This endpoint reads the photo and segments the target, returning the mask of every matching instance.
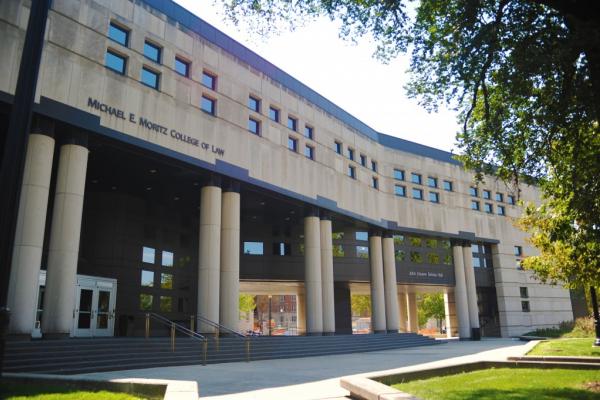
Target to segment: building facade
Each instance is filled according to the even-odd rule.
[[[294,319],[296,332],[311,334],[352,333],[351,294],[370,294],[373,332],[417,330],[417,293],[444,292],[447,334],[468,338],[481,332],[485,336],[512,336],[574,318],[568,290],[541,284],[519,266],[520,259],[534,252],[512,220],[520,215],[516,192],[490,177],[477,186],[472,175],[448,153],[377,132],[314,91],[170,0],[54,0],[49,14],[24,175],[10,282],[11,333],[15,335],[71,336],[142,335],[145,313],[153,312],[184,324],[198,315],[236,330],[239,326],[238,294],[295,296]],[[0,134],[5,135],[16,84],[30,2],[23,0],[0,1]],[[539,201],[539,189],[522,184],[520,196],[524,201]],[[200,333],[211,330],[203,324],[195,324]]]

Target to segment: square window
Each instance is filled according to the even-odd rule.
[[[505,207],[500,205],[498,205],[497,208],[497,214],[502,216],[505,215]]]
[[[433,203],[439,203],[439,193],[435,192],[429,192],[429,201]]]
[[[355,239],[358,241],[368,241],[368,232],[362,231],[358,231],[356,232],[355,233]]]
[[[514,246],[514,255],[517,256],[521,256],[523,255],[522,246]]]
[[[174,253],[172,252],[166,251],[162,251],[162,256],[161,265],[165,267],[173,267],[174,263]]]
[[[411,182],[415,184],[421,184],[422,182],[422,178],[420,174],[415,173],[411,173]]]
[[[298,150],[298,140],[292,137],[288,137],[288,149],[294,152],[297,152]]]
[[[525,312],[530,312],[530,306],[529,301],[521,301],[522,311]]]
[[[368,246],[356,246],[356,254],[357,258],[368,259],[369,257],[369,250]]]
[[[150,42],[146,41],[145,40],[143,51],[145,57],[157,63],[160,63],[161,52],[161,48],[158,46]]]
[[[345,256],[345,252],[343,246],[340,244],[335,244],[332,246],[333,256],[336,257],[343,257]]]
[[[280,110],[272,106],[269,109],[269,117],[272,121],[279,122],[280,120]]]
[[[248,108],[249,108],[254,111],[260,113],[260,99],[257,98],[253,96],[249,96],[248,103]]]
[[[216,88],[216,82],[217,78],[216,75],[214,75],[206,71],[203,71],[202,78],[202,85],[213,90],[217,89]]]
[[[314,149],[312,146],[306,145],[305,148],[304,153],[306,157],[312,160],[314,160]]]
[[[477,257],[473,257],[472,261],[473,267],[478,268],[482,267],[481,266],[481,259]]]
[[[313,128],[309,126],[305,126],[304,132],[304,136],[309,139],[313,140],[314,138],[313,134],[314,130]]]
[[[154,271],[142,270],[141,273],[141,281],[140,283],[142,287],[153,287],[154,285]]]
[[[144,247],[143,248],[142,261],[145,263],[151,264],[155,264],[155,253],[156,253],[154,248]]]
[[[215,115],[216,111],[216,100],[215,100],[204,95],[203,95],[201,99],[201,110],[211,115]]]
[[[153,296],[149,294],[142,293],[141,295],[140,293],[140,310],[147,311],[152,311]]]
[[[348,159],[353,161],[354,159],[354,149],[350,148],[349,147],[347,151],[348,157]]]
[[[360,154],[359,159],[360,157],[360,164],[364,167],[366,167],[367,163],[367,158],[364,154]]]
[[[405,236],[403,235],[393,235],[394,244],[397,245],[402,245],[405,241]]]
[[[356,179],[356,171],[354,166],[348,166],[348,176],[354,179]]]
[[[412,196],[414,199],[423,200],[423,191],[420,189],[413,188],[412,191]]]
[[[160,296],[160,311],[163,312],[171,312],[172,310],[172,297],[168,296]]]
[[[478,197],[478,189],[475,187],[469,187],[469,192],[470,196],[477,197]]]
[[[374,189],[378,189],[378,178],[376,177],[372,177],[372,186]]]
[[[437,188],[438,183],[437,178],[432,177],[428,177],[428,186],[433,188]]]
[[[484,188],[483,193],[483,198],[486,199],[490,199],[491,197],[491,192],[489,190],[485,190]]]
[[[190,63],[176,56],[175,61],[175,71],[179,74],[186,77],[189,77],[189,73]]]
[[[244,242],[243,245],[243,251],[245,255],[263,255],[264,253],[264,247],[263,242]]]
[[[342,154],[342,143],[337,141],[335,141],[334,144],[334,151],[338,154]]]
[[[377,168],[378,166],[376,161],[375,160],[371,160],[371,168],[373,172],[377,172]]]
[[[523,298],[528,298],[528,288],[526,287],[520,287],[520,297]]]
[[[394,179],[404,181],[405,179],[405,172],[402,170],[398,169],[394,169]]]
[[[173,289],[173,274],[161,273],[161,289]]]
[[[422,262],[422,256],[420,252],[411,251],[410,254],[410,261],[414,263],[421,264]]]
[[[492,204],[488,203],[484,203],[484,211],[487,213],[493,213],[493,208]]]
[[[501,193],[496,193],[495,198],[496,201],[498,202],[502,202],[504,201],[503,194]]]
[[[445,191],[453,192],[453,183],[450,181],[444,180],[443,183],[443,187]]]
[[[478,210],[476,211],[480,210],[480,203],[478,201],[472,200],[471,203],[471,209],[474,210]]]
[[[404,261],[405,259],[406,253],[402,250],[395,250],[395,260],[398,261]]]
[[[145,85],[158,90],[159,84],[159,78],[160,74],[146,67],[143,67],[141,73],[141,82]]]
[[[440,256],[436,253],[428,253],[427,255],[428,263],[431,264],[440,264]]]
[[[405,197],[406,197],[406,187],[401,185],[395,185],[394,189],[394,193],[396,196]]]
[[[521,270],[523,270],[522,261],[521,259],[516,259],[515,262],[516,269]]]
[[[124,75],[126,68],[126,61],[127,61],[126,57],[120,55],[108,49],[105,58],[105,66],[110,69],[116,72]]]
[[[256,120],[252,118],[249,118],[248,125],[248,130],[252,133],[258,135],[260,135],[260,121]]]
[[[119,26],[112,21],[109,26],[108,37],[114,41],[124,46],[128,46],[129,30],[126,29]]]
[[[515,203],[515,196],[511,195],[508,195],[507,198],[507,203],[511,205],[514,205]]]
[[[297,119],[291,116],[288,116],[287,127],[292,130],[295,131],[297,131]]]

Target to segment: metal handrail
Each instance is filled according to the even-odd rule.
[[[193,316],[193,314],[190,318],[191,322],[195,321],[199,327],[198,321],[215,328],[215,334],[216,348],[218,352],[220,348],[219,343],[219,339],[221,330],[236,337],[241,340],[245,341],[246,361],[249,362],[250,360],[250,336],[244,334],[234,330],[226,327],[216,322],[199,315]]]

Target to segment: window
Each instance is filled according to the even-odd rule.
[[[414,247],[421,247],[422,243],[422,239],[419,237],[414,237],[414,236],[409,238],[410,245]]]
[[[420,189],[413,188],[412,191],[412,196],[414,199],[423,200],[423,191]]]
[[[214,75],[206,71],[203,71],[202,78],[202,85],[211,89],[214,90],[216,89],[216,82],[217,78],[216,75]]]
[[[428,177],[428,186],[433,188],[437,188],[438,184],[437,178],[432,177]]]
[[[264,253],[264,249],[263,242],[244,242],[243,245],[243,251],[245,255],[263,255]]]
[[[332,240],[340,240],[344,239],[344,232],[333,232],[332,235]]]
[[[377,162],[375,160],[371,160],[371,168],[373,172],[377,172]]]
[[[515,203],[515,196],[511,195],[508,195],[507,198],[507,203],[511,205],[514,205]]]
[[[435,192],[429,192],[429,201],[433,203],[439,203],[439,193]]]
[[[483,198],[487,200],[491,199],[491,192],[489,190],[485,190],[484,188],[483,193]]]
[[[253,96],[249,96],[248,103],[248,108],[249,108],[254,111],[260,113],[260,99],[257,98]]]
[[[260,135],[260,121],[257,120],[252,118],[249,118],[248,125],[248,130],[252,133],[258,135]]]
[[[518,259],[516,260],[515,261],[515,265],[517,270],[523,270],[522,261],[523,260]]]
[[[354,179],[356,179],[356,172],[355,167],[350,165],[349,167],[348,165],[348,176]]]
[[[290,243],[280,242],[276,242],[274,243],[273,244],[273,255],[278,256],[290,256],[291,254],[291,245]]]
[[[501,193],[496,193],[495,196],[495,200],[498,202],[502,202],[504,201],[503,194]]]
[[[372,177],[372,186],[374,189],[378,189],[378,178],[376,177]]]
[[[411,251],[410,254],[410,260],[411,262],[421,264],[422,262],[422,256],[420,252]]]
[[[359,159],[360,157],[360,162],[361,166],[366,167],[367,163],[367,158],[364,154],[360,154]]]
[[[127,61],[126,57],[120,55],[108,49],[105,58],[105,66],[110,69],[116,72],[124,75],[126,70],[126,61]]]
[[[369,258],[369,254],[368,247],[366,246],[356,246],[356,257],[358,258],[367,259]]]
[[[173,289],[173,274],[163,273],[161,273],[161,289]]]
[[[215,100],[204,95],[201,98],[201,110],[211,115],[215,115],[216,111],[216,100]]]
[[[304,151],[304,155],[308,158],[312,160],[314,160],[314,149],[312,146],[306,145]]]
[[[175,61],[175,71],[179,74],[186,77],[190,77],[189,76],[190,63],[176,56]]]
[[[522,256],[523,254],[522,246],[514,246],[514,255],[517,256]]]
[[[304,136],[307,138],[312,140],[314,138],[313,134],[314,130],[311,126],[305,126],[304,132]]]
[[[288,116],[287,125],[288,128],[294,131],[297,131],[297,119],[291,116]]]
[[[161,48],[158,46],[150,42],[146,41],[145,40],[143,51],[144,56],[149,59],[157,63],[160,63],[161,52]]]
[[[342,245],[340,244],[334,244],[332,247],[333,256],[336,257],[344,257],[345,253]]]
[[[162,254],[161,265],[165,267],[173,267],[174,263],[174,256],[173,252],[166,251],[162,251]]]
[[[435,239],[426,239],[425,243],[427,248],[437,248],[438,241]]]
[[[141,286],[144,287],[153,287],[154,285],[154,271],[142,270],[141,273]]]
[[[406,255],[405,251],[401,250],[395,250],[395,260],[398,261],[404,261],[406,257]]]
[[[364,231],[358,231],[356,232],[355,233],[355,239],[358,241],[368,241],[368,232]]]
[[[439,254],[435,253],[428,253],[427,256],[427,260],[429,264],[440,264],[440,258]]]
[[[152,310],[153,296],[149,294],[145,294],[143,293],[141,294],[140,295],[140,310],[145,311],[150,311]]]
[[[396,196],[405,197],[406,197],[406,187],[401,185],[395,185],[394,188],[394,193]]]
[[[405,181],[405,172],[403,171],[404,170],[394,169],[394,179],[399,180]]]
[[[143,247],[142,261],[145,263],[151,264],[155,264],[155,248]]]
[[[298,150],[298,140],[292,137],[288,137],[288,149],[294,152],[297,152]]]
[[[411,173],[411,182],[415,184],[421,184],[422,182],[422,178],[420,174],[415,173]]]
[[[493,208],[492,204],[488,203],[484,203],[484,211],[487,213],[493,213]]]
[[[480,203],[478,201],[472,200],[471,203],[471,209],[474,210],[478,210],[476,211],[480,210]]]
[[[163,312],[171,312],[172,310],[172,297],[168,296],[160,296],[160,311]]]
[[[403,235],[393,235],[394,244],[397,246],[402,245],[405,241],[405,236]]]
[[[279,122],[280,120],[280,110],[272,106],[270,106],[269,111],[269,117],[272,121]]]
[[[530,308],[529,301],[521,301],[522,311],[525,312],[530,312]]]
[[[478,189],[475,187],[469,187],[469,192],[470,196],[477,197],[478,197]]]
[[[528,288],[526,287],[520,287],[520,297],[523,298],[528,298]]]
[[[453,190],[453,183],[450,181],[444,180],[443,183],[443,189],[446,191],[452,192]]]
[[[500,205],[498,205],[497,208],[497,214],[502,216],[505,215],[505,207]]]
[[[334,151],[338,154],[342,154],[342,143],[337,141],[335,141],[334,144]]]
[[[141,82],[146,85],[150,87],[158,90],[159,84],[159,78],[160,74],[146,67],[142,67],[141,78]]]
[[[128,30],[117,25],[112,21],[109,26],[108,37],[114,41],[124,46],[128,46],[129,32]]]
[[[350,148],[349,147],[347,151],[348,159],[349,159],[353,161],[354,159],[354,149]]]

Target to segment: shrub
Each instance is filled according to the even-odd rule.
[[[523,334],[526,336],[535,336],[553,338],[567,337],[572,338],[582,338],[595,337],[594,321],[592,317],[584,317],[576,319],[576,321],[564,321],[560,323],[558,327],[539,329]]]

